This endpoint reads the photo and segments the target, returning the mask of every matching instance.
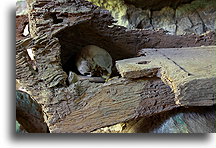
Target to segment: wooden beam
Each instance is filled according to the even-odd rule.
[[[47,123],[51,132],[90,132],[96,129],[144,116],[148,116],[178,107],[174,101],[174,94],[171,88],[158,78],[148,78],[128,79],[120,78],[101,84],[79,81],[68,86],[66,82],[68,76],[67,72],[74,69],[73,60],[82,47],[92,44],[105,49],[109,52],[114,60],[124,59],[135,56],[138,51],[143,48],[162,47],[164,48],[192,46],[211,45],[215,44],[215,37],[213,33],[202,35],[195,35],[175,36],[169,35],[162,31],[134,30],[128,30],[121,26],[113,25],[115,22],[109,12],[99,8],[87,1],[82,0],[70,1],[66,3],[61,0],[51,1],[53,0],[37,0],[32,6],[28,16],[30,21],[29,26],[32,40],[29,46],[26,41],[17,42],[16,49],[16,77],[25,87],[33,99],[42,106],[46,124]],[[28,46],[34,49],[35,59],[37,70],[33,69],[26,50]]]
[[[129,78],[151,77],[154,76],[160,77],[162,81],[171,87],[175,94],[175,103],[184,106],[209,106],[215,104],[216,100],[215,98],[216,78],[216,46],[208,46],[206,47],[201,47],[179,48],[153,49],[143,49],[139,52],[144,56],[141,57],[122,60],[116,62],[116,66],[122,77]]]
[[[138,118],[139,117],[148,116],[165,111],[171,110],[176,107],[174,100],[174,94],[171,90],[169,86],[165,85],[161,80],[157,78],[130,80],[119,78],[121,79],[111,81],[93,89],[94,84],[78,99],[74,102],[76,107],[73,111],[60,121],[54,124],[49,126],[50,132],[55,133],[84,133],[93,131],[99,128]]]

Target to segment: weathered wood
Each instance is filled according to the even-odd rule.
[[[155,78],[147,79],[129,80],[121,78],[121,79],[110,81],[104,84],[97,87],[92,87],[96,84],[92,84],[91,88],[85,91],[75,102],[77,104],[75,109],[62,120],[54,124],[49,126],[51,132],[59,133],[71,133],[69,132],[77,133],[90,132],[96,129],[110,125],[111,125],[144,116],[148,116],[165,111],[170,110],[178,106],[174,102],[174,95],[170,88],[166,85],[159,79]]]
[[[28,17],[27,15],[23,15],[19,16],[16,16],[16,40],[24,39],[27,37],[23,36],[23,32],[25,27],[28,23],[29,22]]]
[[[111,55],[113,60],[117,60],[135,56],[140,49],[147,47],[165,47],[163,48],[207,45],[215,44],[215,38],[214,33],[207,34],[202,36],[193,35],[179,36],[171,36],[162,31],[128,30],[121,26],[113,25],[114,21],[109,12],[105,10],[93,5],[89,2],[81,0],[70,0],[66,2],[58,0],[37,0],[31,6],[29,13],[29,21],[31,38],[26,41],[17,41],[16,48],[16,77],[22,85],[27,91],[42,107],[45,119],[51,132],[89,132],[98,128],[118,123],[142,116],[147,116],[177,107],[179,106],[174,103],[174,94],[168,86],[158,79],[143,79],[135,80],[115,79],[104,84],[98,84],[80,80],[76,84],[67,85],[68,72],[74,69],[74,61],[72,60],[83,47],[90,44],[96,45],[107,50]],[[26,48],[32,48],[35,55],[36,70],[32,66]],[[109,91],[115,94],[110,95]]]
[[[215,81],[216,77],[216,46],[209,46],[207,47],[182,48],[168,49],[144,49],[139,52],[144,56],[140,57],[118,61],[117,60],[116,65],[122,77],[131,78],[149,77],[156,76],[160,77],[162,81],[171,87],[175,94],[175,98],[176,104],[179,104],[183,106],[187,105],[192,106],[208,106],[212,105],[216,103],[215,92],[216,85]]]

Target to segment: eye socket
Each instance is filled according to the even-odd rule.
[[[152,61],[141,61],[137,63],[135,64],[147,64],[151,62]]]
[[[84,75],[87,76],[91,76],[92,75],[91,72],[85,72]]]
[[[108,68],[111,68],[112,66],[113,65],[109,65]]]

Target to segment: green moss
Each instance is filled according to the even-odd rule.
[[[176,16],[179,17],[183,16],[184,15],[188,15],[189,13],[193,13],[199,9],[210,8],[215,7],[215,3],[216,4],[214,0],[194,0],[196,1],[192,1],[190,4],[186,4],[178,7],[176,11]]]
[[[117,20],[119,21],[115,24],[127,27],[129,25],[128,20],[126,20],[124,19],[126,15],[127,9],[127,4],[126,6],[123,0],[87,0],[98,6],[102,8],[106,9],[110,11],[112,16]]]
[[[173,119],[177,128],[178,128],[178,133],[189,133],[187,125],[184,121],[184,118],[182,113],[178,114],[177,116],[173,117]]]
[[[20,131],[20,125],[16,120],[16,132],[19,133]]]
[[[126,16],[128,6],[124,3],[124,0],[87,0],[98,6],[105,9],[109,10],[114,18],[118,21],[116,24],[119,25],[123,26],[128,27],[130,26]],[[200,9],[213,8],[211,7],[215,8],[216,2],[215,4],[215,0],[195,0],[188,4],[184,4],[180,6],[176,9],[176,17],[182,17],[183,15],[187,15],[196,11]]]

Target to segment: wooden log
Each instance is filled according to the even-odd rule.
[[[121,26],[113,25],[114,21],[109,12],[91,4],[92,3],[82,0],[71,0],[66,3],[59,0],[55,1],[49,0],[45,1],[41,0],[37,0],[32,5],[29,15],[29,21],[31,38],[26,41],[17,41],[16,50],[16,77],[24,86],[33,99],[42,105],[45,121],[48,125],[50,132],[89,132],[102,127],[144,116],[148,116],[178,107],[174,101],[174,95],[169,86],[165,85],[160,79],[154,78],[129,80],[125,79],[117,79],[101,84],[91,83],[88,81],[78,81],[76,84],[66,85],[68,71],[73,70],[74,62],[68,59],[75,59],[76,54],[85,46],[91,44],[96,45],[107,50],[111,55],[114,61],[130,57],[134,57],[140,49],[150,47],[162,48],[193,46],[208,45],[215,45],[215,37],[213,33],[200,36],[196,35],[174,36],[168,35],[161,31],[133,30],[128,30]],[[36,67],[36,71],[32,66],[26,50],[28,47],[34,49]]]
[[[156,76],[160,77],[163,82],[170,86],[175,94],[175,103],[184,106],[188,105],[191,106],[210,106],[216,103],[215,92],[216,85],[215,81],[216,77],[216,46],[209,46],[207,47],[199,47],[164,49],[144,49],[140,51],[143,56],[141,57],[117,61],[116,65],[122,77],[131,78],[149,77]]]
[[[59,133],[83,133],[90,132],[99,128],[123,122],[140,117],[145,116],[149,116],[158,113],[170,110],[179,106],[175,105],[174,98],[174,94],[171,90],[169,86],[165,85],[161,80],[157,78],[130,80],[119,78],[121,79],[111,81],[97,87],[94,87],[95,83],[76,100],[75,99],[76,106],[65,118],[54,124],[49,126],[50,132]],[[69,102],[64,106],[69,106]]]
[[[19,16],[16,16],[16,40],[24,39],[27,37],[23,36],[23,32],[25,28],[25,27],[28,23],[29,22],[28,17],[27,15],[23,15]]]

